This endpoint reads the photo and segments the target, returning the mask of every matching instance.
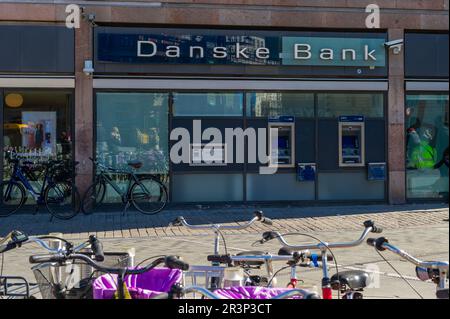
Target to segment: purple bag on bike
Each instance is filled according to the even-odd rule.
[[[274,298],[282,293],[293,289],[285,288],[272,288],[264,287],[242,286],[233,286],[235,287],[224,288],[215,290],[214,294],[226,299],[257,299],[261,300]],[[300,299],[300,296],[294,296],[290,299]]]
[[[182,281],[182,271],[178,269],[160,268],[156,268],[139,275],[127,275],[124,281],[130,294],[133,299],[149,299],[160,294],[169,292],[172,286]],[[113,299],[114,295],[117,290],[117,275],[105,274],[96,279],[93,284],[93,295],[94,299]]]

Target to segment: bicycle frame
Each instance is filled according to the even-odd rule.
[[[96,163],[96,166],[101,169],[99,175],[98,173],[98,178],[111,186],[118,195],[120,195],[123,204],[129,203],[130,199],[130,194],[131,188],[134,183],[137,183],[141,185],[145,188],[144,184],[140,184],[138,176],[131,170],[117,170],[104,166],[100,164]],[[111,177],[109,173],[114,173],[127,176],[127,187],[124,192]]]
[[[40,204],[43,199],[43,194],[46,187],[51,183],[51,179],[49,177],[49,167],[46,167],[44,176],[44,180],[40,188],[39,192],[35,190],[29,181],[30,176],[26,176],[20,166],[18,161],[14,163],[13,173],[10,179],[10,181],[23,183],[22,184],[31,196]]]

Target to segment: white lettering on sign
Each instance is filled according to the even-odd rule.
[[[297,59],[310,59],[311,57],[311,46],[308,44],[295,44],[294,47],[294,58]]]
[[[218,59],[225,59],[232,55],[238,59],[249,60],[253,58],[264,60],[269,59],[271,52],[269,48],[261,47],[251,48],[240,43],[228,47],[222,46],[204,48],[203,46],[189,46],[188,52],[183,53],[182,48],[177,45],[171,45],[159,47],[155,41],[147,40],[139,40],[137,43],[137,56],[148,58],[155,57],[156,55],[171,58],[180,58],[184,54],[193,59],[200,59],[205,58],[207,50],[212,54],[213,58]],[[338,49],[314,47],[310,44],[304,43],[295,43],[293,49],[293,54],[294,60],[310,60],[316,57],[321,60],[326,61],[356,61],[358,57],[369,62],[377,61],[376,50],[371,48],[367,44],[363,46],[363,53],[353,48],[344,48]]]
[[[152,41],[143,41],[139,40],[137,44],[137,56],[140,57],[152,57],[156,55],[157,51],[157,44]],[[153,48],[153,52],[151,53],[143,53],[142,50],[143,45],[151,46]]]
[[[371,50],[369,53],[369,46],[367,45],[364,46],[365,55],[365,59],[366,61],[370,59],[369,58],[373,60],[374,61],[376,61],[377,60],[375,56],[373,55],[375,52],[375,50]]]
[[[334,58],[334,51],[332,49],[328,48],[324,48],[320,50],[320,59],[325,60],[333,60]]]
[[[221,58],[219,59],[227,58],[228,54],[227,52],[227,48],[225,47],[214,47],[213,52],[213,53],[214,58]]]
[[[180,57],[181,55],[180,48],[177,46],[167,46],[166,55],[169,57]]]
[[[346,60],[349,53],[350,53],[351,59],[352,60],[356,60],[356,51],[353,49],[343,49],[342,52],[342,60]]]
[[[257,58],[260,59],[268,59],[270,55],[270,52],[268,48],[260,47],[262,48],[257,48],[255,53]]]
[[[236,46],[236,56],[238,59],[242,57],[241,56],[246,59],[249,59],[249,57],[247,53],[246,52],[248,49],[248,47],[243,47],[242,49],[240,43],[237,43]]]

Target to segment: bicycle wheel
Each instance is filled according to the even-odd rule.
[[[72,185],[72,182],[59,182],[52,185],[50,185],[45,189],[44,196],[44,200],[48,211],[55,217],[61,219],[67,220],[72,218],[79,213],[81,200],[77,188]]]
[[[135,208],[142,213],[151,215],[159,212],[164,209],[167,203],[168,198],[167,193],[167,189],[162,183],[155,179],[150,177],[143,177],[133,184],[130,191],[131,195],[131,200]]]
[[[5,181],[0,184],[1,195],[0,202],[0,217],[4,217],[9,216],[13,214],[22,207],[25,201],[25,191],[24,187],[20,184],[15,182],[9,181]]]
[[[106,184],[100,181],[96,181],[89,187],[83,197],[82,204],[82,210],[84,214],[92,214],[102,203],[104,199],[106,191]]]

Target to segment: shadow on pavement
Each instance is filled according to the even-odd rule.
[[[227,223],[250,221],[255,210],[262,210],[266,217],[274,219],[286,219],[295,218],[363,214],[390,212],[419,211],[448,208],[448,204],[409,204],[407,205],[368,205],[346,206],[315,206],[311,207],[289,206],[227,206],[215,207],[199,206],[187,208],[169,208],[156,215],[143,215],[136,211],[130,210],[123,214],[120,207],[102,207],[102,212],[96,212],[91,215],[85,215],[81,213],[70,220],[51,219],[50,215],[43,208],[37,214],[33,214],[34,208],[26,209],[17,214],[4,218],[0,218],[0,237],[15,229],[21,230],[30,235],[40,235],[54,232],[69,233],[75,233],[111,231],[123,229],[165,227],[178,216],[184,216],[187,221],[192,224]]]

